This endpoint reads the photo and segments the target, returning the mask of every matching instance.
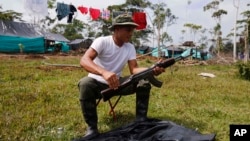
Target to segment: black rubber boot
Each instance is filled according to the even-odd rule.
[[[142,83],[140,82],[137,87],[136,92],[136,121],[146,121],[148,119],[147,116],[149,101],[149,97],[151,86],[149,83],[145,82]]]
[[[84,137],[82,138],[86,140],[89,139],[90,139],[99,135],[99,132],[97,126],[97,115],[96,102],[94,101],[90,102],[92,101],[81,101],[80,99],[81,107],[84,119],[88,126]]]

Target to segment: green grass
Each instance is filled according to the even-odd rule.
[[[83,69],[70,67],[59,67],[44,65],[43,61],[60,64],[79,64],[80,56],[67,56],[55,57],[49,56],[49,59],[29,59],[13,57],[8,57],[0,58],[0,122],[0,140],[6,141],[19,140],[47,140],[63,140],[67,141],[72,138],[80,136],[84,134],[86,127],[81,114],[80,106],[78,100],[79,95],[77,85],[79,79],[87,74]],[[210,133],[217,133],[216,139],[219,141],[229,141],[229,124],[250,124],[250,94],[250,81],[240,79],[236,76],[238,69],[234,66],[225,66],[221,65],[205,66],[185,66],[180,64],[176,64],[170,68],[167,68],[165,73],[156,78],[164,82],[162,88],[153,87],[151,94],[148,116],[152,118],[156,118],[164,120],[170,120],[186,127],[196,129],[203,134]],[[108,103],[101,102],[98,107],[99,122],[98,127],[102,133],[134,121],[135,105],[135,96],[131,95],[122,98],[116,108],[117,122],[113,121],[112,116],[109,116],[109,107]],[[201,72],[213,73],[217,76],[214,78],[204,78],[198,75]],[[143,60],[139,62],[141,66],[148,66],[152,65],[152,61],[147,60]],[[63,128],[63,134],[58,134],[58,128]],[[123,73],[128,75],[128,70]]]

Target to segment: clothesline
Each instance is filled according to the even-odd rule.
[[[81,5],[76,8],[74,5],[70,4],[70,5],[63,3],[57,2],[56,13],[57,11],[57,17],[59,21],[65,17],[68,17],[68,23],[71,23],[74,14],[78,9],[83,15],[87,15],[89,13],[90,17],[91,15],[92,20],[97,20],[100,18],[107,20],[111,18],[111,12],[107,9],[103,9],[101,10],[97,8],[87,7]],[[137,28],[137,30],[145,29],[147,24],[146,19],[146,13],[142,12],[136,12],[120,11],[113,11],[112,14],[112,19],[119,15],[126,13],[130,14],[133,18],[134,21],[139,25]]]

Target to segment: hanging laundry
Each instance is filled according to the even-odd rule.
[[[108,20],[110,17],[110,11],[107,9],[104,10],[103,8],[102,13],[102,19]]]
[[[97,20],[100,16],[101,13],[99,9],[91,8],[89,8],[90,15],[92,19],[93,20]]]
[[[70,6],[68,5],[63,3],[57,2],[56,13],[57,11],[57,16],[58,20],[61,20],[65,17],[69,15],[70,11]]]
[[[75,6],[71,4],[69,5],[70,9],[69,7],[70,11],[68,17],[67,23],[72,23],[72,19],[73,19],[74,12],[77,12],[77,10]]]
[[[26,9],[33,14],[42,15],[42,16],[46,16],[48,15],[47,0],[25,0],[25,3],[24,8]]]
[[[133,18],[134,22],[138,24],[139,26],[135,29],[140,30],[145,29],[147,25],[146,17],[146,13],[142,12],[134,12],[133,14]]]
[[[79,9],[82,14],[87,14],[88,12],[88,8],[87,7],[79,6],[78,7],[78,11]]]

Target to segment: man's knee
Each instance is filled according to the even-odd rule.
[[[97,94],[96,83],[94,79],[89,77],[85,77],[83,78],[79,81],[78,86],[80,93],[80,100],[89,99],[95,98]]]
[[[84,87],[88,87],[91,86],[92,83],[94,83],[92,78],[88,77],[84,77],[81,79],[80,80],[78,83],[78,87],[80,88]]]

